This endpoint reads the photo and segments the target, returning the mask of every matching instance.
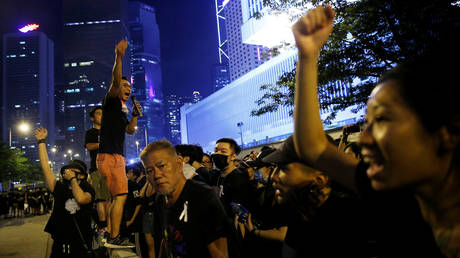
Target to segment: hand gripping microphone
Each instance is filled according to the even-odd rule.
[[[137,107],[138,103],[135,97],[133,96],[131,96],[132,101],[134,105],[133,109],[134,108],[135,108],[139,116],[140,117],[144,116],[143,115],[141,111],[142,110],[137,109],[139,108]]]

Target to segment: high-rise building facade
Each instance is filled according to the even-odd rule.
[[[243,43],[241,28],[243,24],[243,12],[247,12],[242,7],[242,0],[234,0],[227,3],[224,8],[224,13],[226,20],[227,51],[229,58],[230,80],[232,82],[238,78],[259,66],[271,58],[267,55],[268,48],[261,45],[255,45]]]
[[[168,95],[166,100],[167,104],[167,115],[166,115],[168,123],[168,139],[174,144],[178,144],[181,142],[180,123],[180,109],[183,104],[183,98],[175,94],[171,94],[169,95]]]
[[[228,64],[217,64],[213,66],[212,76],[214,88],[213,89],[214,92],[226,86],[230,83],[230,73]]]
[[[263,4],[263,0],[227,0],[224,9],[226,22],[231,83],[194,105],[183,105],[180,110],[181,118],[180,123],[181,143],[200,144],[206,152],[212,152],[216,140],[225,137],[234,138],[244,148],[275,142],[286,138],[293,133],[292,107],[281,105],[276,111],[257,116],[251,116],[251,111],[259,109],[257,101],[263,97],[265,92],[260,90],[261,85],[275,85],[279,78],[286,72],[291,72],[294,68],[298,57],[295,49],[282,49],[278,55],[264,60],[261,54],[269,47],[273,47],[280,43],[292,43],[292,33],[290,29],[290,20],[282,16],[270,16],[270,12]],[[350,111],[356,107],[351,107],[342,112],[338,112],[331,124],[324,125],[326,130],[357,122],[362,112],[356,114]],[[346,96],[349,92],[351,85],[336,82],[329,85],[334,88],[334,96]],[[320,110],[322,119],[327,117],[332,110]],[[286,89],[281,89],[284,93],[288,93]],[[259,14],[263,14],[262,18],[258,19]]]
[[[48,128],[48,138],[47,143],[53,146],[55,138],[54,93],[54,44],[43,32],[37,31],[32,31],[25,33],[11,33],[3,35],[3,96],[2,103],[4,112],[2,116],[3,141],[8,143],[13,148],[18,148],[22,150],[26,156],[33,160],[38,160],[38,155],[36,141],[33,135],[33,129],[42,126]]]
[[[69,0],[63,0],[63,12],[64,28],[63,32],[64,46],[64,88],[57,90],[64,95],[57,96],[59,111],[59,119],[57,125],[60,131],[65,134],[65,146],[61,146],[64,151],[71,150],[74,155],[78,155],[82,159],[89,161],[89,154],[84,148],[84,133],[92,126],[89,116],[90,109],[101,104],[110,86],[114,59],[114,47],[122,39],[127,38],[128,32],[126,20],[127,16],[128,4],[127,0],[81,0],[77,1]],[[129,53],[126,53],[123,62],[123,75],[130,77]]]
[[[138,156],[140,150],[144,148],[149,142],[159,140],[166,137],[166,120],[164,108],[164,102],[161,72],[160,37],[159,29],[154,8],[148,5],[136,1],[134,2],[129,2],[129,8],[128,25],[130,37],[130,44],[129,51],[131,80],[132,84],[132,93],[143,108],[143,117],[138,118],[138,129],[134,135],[126,137],[127,152],[126,154],[129,158]]]
[[[181,144],[181,109],[184,105],[189,106],[193,105],[201,101],[202,97],[199,91],[193,91],[192,95],[188,96],[179,96],[175,94],[171,94],[167,96],[167,112],[166,116],[167,118],[169,131],[168,135],[168,139],[174,144]]]
[[[213,92],[214,92],[224,87],[230,83],[229,61],[228,48],[227,32],[226,28],[225,7],[229,0],[215,0],[216,10],[217,34],[219,63],[213,65],[212,70],[212,76]]]

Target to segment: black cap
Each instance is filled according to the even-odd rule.
[[[256,159],[257,160],[252,161],[248,161],[246,162],[249,167],[259,168],[269,166],[272,164],[263,161],[264,158],[272,153],[276,151],[276,149],[269,147],[264,146],[259,154]]]
[[[80,164],[80,162],[71,161],[70,163],[62,167],[61,167],[60,171],[61,175],[63,174],[66,169],[75,169],[79,170],[79,173],[84,174],[86,174],[86,170],[85,167]]]
[[[80,165],[84,168],[84,172],[87,173],[87,166],[85,162],[81,160],[77,159],[74,159],[70,162],[72,163],[76,163]]]
[[[291,163],[297,162],[301,162],[303,163],[299,157],[298,157],[294,146],[293,137],[292,135],[286,139],[283,144],[280,148],[269,155],[262,159],[263,162],[275,164],[280,165],[285,165]]]

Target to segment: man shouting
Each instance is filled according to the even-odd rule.
[[[115,46],[115,62],[112,73],[112,81],[108,92],[103,101],[103,112],[100,136],[99,152],[97,156],[97,167],[106,182],[112,197],[112,202],[109,208],[108,221],[108,228],[110,232],[110,236],[105,246],[111,248],[130,248],[135,246],[123,239],[119,235],[124,203],[127,199],[128,187],[125,169],[125,160],[123,156],[123,147],[125,136],[125,132],[129,134],[134,134],[137,123],[138,110],[140,110],[140,105],[133,109],[132,116],[132,120],[128,121],[127,115],[129,111],[125,103],[128,100],[131,93],[131,86],[125,77],[122,77],[122,60],[128,45],[127,40],[122,40]]]

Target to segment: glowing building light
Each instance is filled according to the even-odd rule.
[[[29,24],[21,28],[19,28],[19,31],[23,33],[27,33],[27,32],[35,30],[39,28],[39,25],[37,24]]]
[[[155,93],[154,89],[153,88],[151,84],[149,87],[148,95],[149,93],[149,98],[152,99],[154,98],[156,94]]]

